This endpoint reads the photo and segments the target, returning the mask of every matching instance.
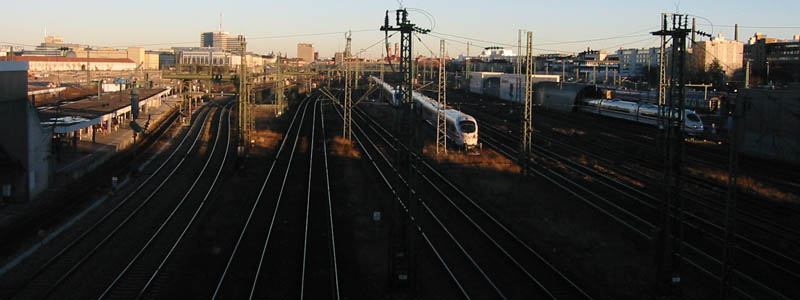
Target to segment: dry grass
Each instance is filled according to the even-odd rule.
[[[280,142],[283,138],[283,134],[267,129],[262,130],[258,130],[254,131],[254,138],[257,145],[271,150],[275,148]]]
[[[461,152],[454,151],[450,149],[447,155],[437,155],[435,145],[430,142],[423,147],[423,154],[440,163],[448,163],[489,169],[497,171],[513,173],[519,173],[521,170],[519,166],[514,161],[510,160],[494,151],[488,151],[484,150],[480,155],[472,155]]]
[[[309,148],[309,141],[308,137],[303,137],[300,139],[300,143],[298,151],[301,153],[307,153],[307,152]]]
[[[740,176],[737,180],[738,187],[751,192],[771,199],[796,203],[800,203],[800,198],[798,195],[781,191],[776,188],[760,182],[748,176]],[[711,179],[723,184],[727,184],[728,180],[728,174],[722,171],[705,168],[696,168],[688,167],[687,169],[691,174]]]
[[[581,136],[586,134],[586,132],[582,130],[577,130],[573,128],[566,129],[562,128],[552,128],[552,130],[560,134],[568,136]]]
[[[573,157],[571,159],[581,164],[595,169],[600,172],[611,176],[633,185],[643,189],[644,184],[639,181],[624,175],[618,173],[604,166],[600,165],[597,161],[588,159],[583,155],[577,158]]]
[[[330,145],[330,151],[333,155],[342,157],[351,158],[360,158],[361,156],[360,151],[355,148],[351,140],[349,141],[339,136],[335,136],[329,141]]]

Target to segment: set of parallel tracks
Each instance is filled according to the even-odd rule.
[[[552,138],[546,138],[546,146],[534,145],[534,152],[536,156],[566,167],[572,172],[593,178],[597,186],[603,188],[590,190],[578,183],[551,169],[540,167],[536,172],[576,196],[649,241],[654,238],[651,233],[657,226],[660,199],[656,196],[658,191],[644,190],[620,181],[598,171],[580,164],[565,156],[564,153],[576,153],[586,155],[600,161],[605,160],[590,152]],[[725,228],[705,217],[685,208],[680,213],[690,231],[686,236],[683,246],[690,254],[684,258],[688,263],[716,280],[720,262],[715,256],[721,253],[722,234]],[[792,278],[800,279],[798,269],[800,262],[789,254],[771,248],[758,240],[760,236],[749,237],[737,234],[739,259],[754,259],[771,270],[778,271]],[[513,160],[518,157],[517,148],[518,139],[506,128],[500,129],[497,124],[486,121],[494,119],[473,109],[467,112],[476,114],[480,123],[482,140],[489,146]],[[775,276],[775,273],[763,273],[751,270],[749,275],[738,269],[735,273],[745,284],[740,284],[744,289],[734,289],[744,298],[753,298],[761,294],[780,299],[789,299],[785,295],[752,274]],[[780,238],[787,238],[786,242],[792,245],[797,243],[797,230],[790,227],[780,226],[760,216],[744,211],[740,221],[767,235],[776,235]],[[694,193],[684,195],[695,208],[710,210],[720,215],[723,211],[719,202]],[[617,173],[625,174],[630,178],[642,181],[642,175],[617,168],[612,169]],[[658,182],[650,182],[650,186],[658,186]]]
[[[174,247],[168,252],[161,248],[179,232],[181,238],[186,229],[181,232],[177,228],[189,228],[191,222],[183,227],[177,220],[186,215],[184,211],[195,207],[195,215],[202,207],[212,190],[227,157],[230,134],[230,110],[219,107],[215,103],[198,112],[197,117],[173,151],[154,171],[132,190],[120,190],[127,195],[121,199],[105,214],[91,224],[86,224],[87,228],[68,242],[54,255],[46,259],[40,264],[8,294],[3,294],[3,298],[22,299],[60,298],[65,294],[76,297],[131,298],[144,296],[164,262],[168,259]],[[173,208],[172,194],[182,189],[164,189],[167,184],[174,182],[176,177],[191,171],[186,161],[193,159],[208,123],[212,110],[216,110],[218,122],[213,148],[209,152],[204,166],[181,200]],[[197,185],[209,166],[218,167],[217,174],[210,185]],[[189,196],[201,188],[209,188],[198,207],[198,197]],[[219,149],[224,153],[216,153],[223,129],[227,132],[227,143]],[[136,255],[128,256],[131,248],[142,246]],[[163,211],[172,211],[164,220],[160,218]],[[140,244],[136,241],[151,236],[146,243]],[[221,121],[227,111],[228,123]],[[175,246],[181,241],[177,238]],[[161,261],[161,265],[152,263]]]
[[[340,294],[333,217],[328,174],[324,123],[318,112],[319,102],[317,97],[310,97],[299,104],[285,135],[270,166],[257,197],[253,203],[246,221],[220,275],[211,299],[251,299],[255,298],[296,299],[340,299]],[[288,141],[292,147],[286,150]]]
[[[528,299],[532,298],[555,299],[592,299],[585,292],[524,241],[512,230],[489,212],[425,160],[417,156],[418,165],[414,172],[420,185],[413,188],[413,196],[419,200],[420,212],[416,219],[412,216],[396,216],[412,218],[415,228],[450,277],[459,293],[467,299],[499,298],[504,299]],[[395,166],[388,156],[394,154],[396,141],[392,133],[361,111],[354,109],[353,137],[378,173],[396,201],[408,212],[407,202],[396,193],[400,188],[394,180]],[[408,187],[408,181],[403,177],[400,182]],[[400,144],[401,150],[405,152],[405,145]]]

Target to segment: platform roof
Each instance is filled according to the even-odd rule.
[[[82,129],[112,118],[117,115],[130,111],[130,90],[122,90],[124,91],[104,94],[100,97],[89,98],[55,106],[46,106],[38,108],[38,114],[43,127],[55,126],[54,133],[67,133]],[[140,101],[143,101],[161,92],[165,91],[165,89],[139,89]]]

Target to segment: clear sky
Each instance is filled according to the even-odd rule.
[[[199,46],[200,32],[217,30],[219,14],[223,13],[223,29],[231,33],[248,35],[248,50],[264,54],[274,51],[296,56],[296,43],[312,42],[324,58],[344,48],[344,30],[353,30],[353,53],[372,45],[362,56],[375,58],[380,56],[383,33],[378,31],[386,10],[399,8],[397,0],[333,1],[202,1],[163,0],[115,1],[6,1],[0,7],[0,44],[17,43],[29,48],[42,42],[46,27],[48,35],[60,35],[65,41],[96,46],[143,46],[153,49],[175,46]],[[733,24],[740,24],[740,40],[745,40],[756,31],[765,32],[768,36],[789,39],[795,34],[800,34],[800,1],[657,1],[651,0],[602,2],[577,0],[555,1],[477,1],[469,0],[457,1],[405,0],[404,7],[424,9],[435,18],[434,35],[421,36],[423,43],[416,42],[414,51],[425,56],[437,51],[441,37],[447,38],[448,53],[453,56],[466,52],[465,38],[494,42],[473,41],[472,54],[476,53],[478,48],[498,43],[516,44],[518,29],[533,31],[535,48],[571,52],[581,51],[587,48],[612,50],[622,47],[657,46],[657,39],[646,34],[658,27],[660,13],[677,11],[703,17],[697,20],[699,29],[710,33],[709,21],[715,25],[712,31],[733,39]],[[411,12],[412,21],[427,29],[434,26],[424,14]],[[600,40],[572,43],[564,42],[593,39]],[[399,42],[396,35],[391,42]],[[538,49],[536,53],[549,52]]]

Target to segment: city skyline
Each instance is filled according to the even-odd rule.
[[[98,7],[90,5],[78,11],[72,6],[44,11],[35,10],[36,3],[14,3],[0,25],[16,29],[0,33],[0,43],[31,48],[43,41],[45,33],[63,37],[65,42],[114,47],[140,46],[151,49],[200,45],[199,33],[220,30],[219,14],[222,13],[222,30],[247,36],[249,51],[264,54],[274,52],[296,57],[296,44],[311,42],[323,58],[332,57],[335,52],[344,50],[344,31],[352,30],[353,52],[369,59],[381,57],[383,32],[378,30],[386,10],[397,9],[398,3],[394,1],[362,2],[357,0],[350,5],[319,4],[311,9],[289,6],[289,2],[281,1],[272,6],[258,3],[237,5],[233,3],[222,9],[193,2],[198,9],[172,16],[169,11],[181,11],[181,3],[159,3],[159,10],[146,9],[154,3],[147,1],[134,8],[115,3],[104,3]],[[567,3],[558,7],[547,7],[543,10],[535,3],[494,2],[490,7],[476,1],[465,1],[459,6],[406,0],[402,5],[423,9],[433,16],[434,22],[418,11],[412,11],[411,19],[421,27],[433,28],[433,33],[418,37],[424,42],[415,44],[415,53],[427,56],[438,54],[438,39],[446,39],[450,56],[466,53],[466,42],[471,39],[471,54],[475,55],[482,47],[498,45],[509,47],[516,44],[518,28],[533,31],[535,53],[563,52],[576,53],[587,49],[612,51],[621,48],[656,46],[658,39],[648,34],[658,28],[658,15],[662,12],[680,12],[698,16],[698,29],[714,34],[723,33],[728,40],[733,38],[733,24],[740,24],[739,40],[744,42],[757,31],[778,39],[791,39],[792,35],[800,33],[800,28],[789,12],[800,8],[800,4],[783,0],[774,3],[784,8],[769,15],[753,13],[760,6],[749,3],[682,3],[676,7],[676,2],[641,3],[632,1],[618,1],[601,6],[588,2]],[[150,14],[151,22],[136,24],[137,17],[144,13]],[[62,22],[64,11],[71,12],[72,22]],[[79,18],[94,14],[95,10],[112,11],[104,15]],[[482,22],[470,16],[481,16]],[[393,37],[389,43],[394,43],[399,38]],[[614,14],[626,15],[617,19]],[[263,11],[263,16],[254,12]]]

